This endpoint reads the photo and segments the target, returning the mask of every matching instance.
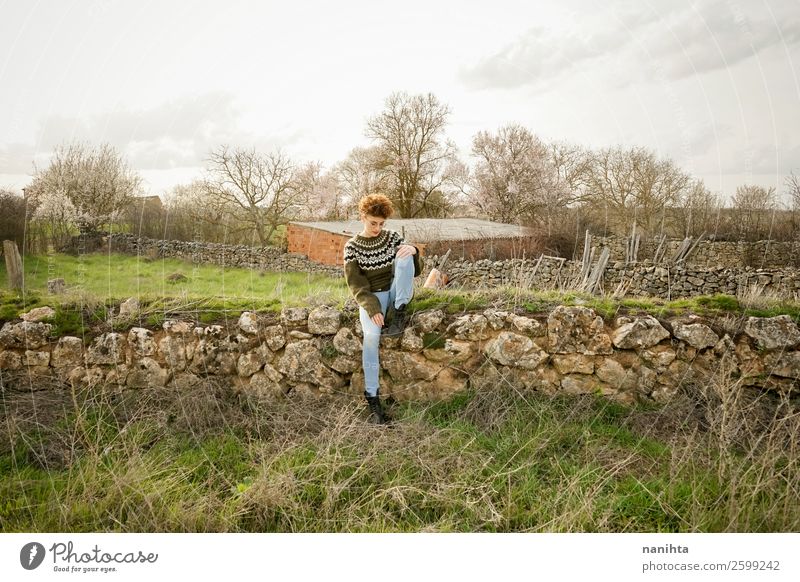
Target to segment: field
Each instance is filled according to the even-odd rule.
[[[58,391],[4,395],[0,463],[0,522],[2,531],[170,531],[325,532],[370,531],[740,532],[797,531],[800,526],[800,425],[789,404],[734,390],[720,400],[713,390],[685,394],[664,409],[627,408],[596,397],[551,398],[537,393],[520,393],[507,386],[461,395],[448,402],[397,404],[390,409],[395,422],[388,428],[368,426],[361,402],[339,397],[267,404],[247,401],[220,384],[208,384],[187,393],[167,390],[93,394]]]
[[[305,400],[298,395],[279,402],[254,401],[211,378],[192,390],[74,391],[59,389],[25,393],[3,388],[0,414],[0,531],[306,531],[479,531],[636,532],[799,531],[800,522],[800,417],[797,400],[749,389],[722,376],[708,386],[686,386],[670,405],[625,407],[598,396],[554,397],[501,385],[461,394],[446,402],[392,404],[390,428],[370,427],[362,401],[344,396]],[[24,295],[2,294],[2,319],[10,319],[31,306],[46,304],[45,279],[62,276],[72,287],[55,308],[57,333],[90,333],[109,326],[108,315],[125,297],[138,296],[143,305],[142,324],[154,326],[175,313],[194,314],[202,322],[236,317],[244,309],[279,309],[284,305],[343,304],[348,294],[342,280],[301,274],[278,274],[104,255],[77,257],[26,258],[27,286]],[[622,311],[643,311],[662,315],[690,310],[733,317],[784,312],[797,317],[797,305],[756,298],[711,297],[671,302],[587,297],[578,294],[499,289],[487,294],[460,290],[418,293],[415,309],[442,308],[451,313],[493,306],[536,312],[558,303],[586,304],[609,318]],[[182,273],[188,281],[170,282],[173,273]]]

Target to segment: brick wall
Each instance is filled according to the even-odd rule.
[[[325,231],[293,224],[288,224],[287,231],[288,252],[303,254],[313,261],[330,266],[341,266],[343,262],[343,249],[350,236],[331,233]]]
[[[287,231],[288,252],[306,255],[309,259],[322,264],[332,266],[343,266],[343,248],[351,236],[331,233],[321,230],[293,224],[288,224]],[[419,248],[424,256],[426,244],[412,243]]]

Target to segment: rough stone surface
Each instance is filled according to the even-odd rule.
[[[195,388],[201,385],[205,381],[197,375],[187,372],[175,374],[171,381],[170,380],[168,385],[180,391],[187,391]]]
[[[245,311],[240,316],[237,324],[239,329],[245,334],[256,335],[260,332],[260,324],[258,315],[256,313]]]
[[[426,359],[422,355],[405,352],[391,352],[387,351],[380,354],[381,365],[396,383],[411,382],[421,380],[430,381],[434,379],[444,366],[440,364],[431,362]]]
[[[308,316],[308,327],[309,333],[316,335],[333,335],[337,333],[341,324],[341,312],[333,307],[321,306],[312,310]]]
[[[638,317],[633,321],[621,325],[613,331],[612,340],[615,347],[622,349],[639,349],[652,347],[670,336],[669,332],[653,317],[648,315],[643,317]]]
[[[243,386],[243,391],[249,395],[270,400],[277,398],[284,397],[286,393],[286,389],[280,383],[275,381],[263,372],[257,372],[250,378],[248,383]]]
[[[758,348],[767,350],[788,349],[800,344],[800,330],[789,315],[781,315],[776,317],[764,318],[749,317],[744,326],[744,333],[755,340]]]
[[[474,351],[473,344],[469,342],[449,339],[445,340],[444,351],[447,355],[450,362],[456,364],[462,363],[468,360]]]
[[[119,318],[131,318],[137,315],[140,309],[140,305],[139,300],[135,297],[131,297],[126,300],[120,304],[119,311]]]
[[[778,376],[788,378],[800,379],[800,352],[787,352],[781,353],[777,352],[768,354],[764,359],[765,370],[769,373]]]
[[[167,335],[158,342],[158,350],[167,365],[176,372],[180,372],[186,369],[187,362],[192,359],[193,355],[187,347],[187,341],[191,341],[184,336],[178,335]]]
[[[277,370],[286,376],[287,380],[294,383],[309,383],[326,390],[331,391],[343,385],[343,379],[325,366],[322,362],[320,353],[313,341],[309,340],[301,340],[287,345],[283,354],[278,363]]]
[[[613,387],[621,388],[625,383],[627,373],[624,367],[612,357],[606,357],[596,367],[595,374],[601,381]]]
[[[612,334],[607,333],[603,321],[591,310],[580,306],[556,308],[548,319],[546,336],[537,320],[493,309],[461,316],[443,331],[444,318],[435,325],[437,347],[424,347],[419,325],[409,326],[401,338],[381,338],[381,392],[399,399],[444,398],[466,388],[495,387],[507,382],[521,390],[535,390],[547,393],[602,394],[619,402],[632,403],[640,399],[667,403],[682,386],[710,386],[719,375],[734,374],[746,386],[791,393],[800,393],[800,353],[793,342],[797,327],[789,317],[747,322],[744,334],[740,322],[685,316],[671,320],[668,333],[654,318],[638,316],[620,317]],[[79,337],[48,338],[49,324],[25,322],[6,323],[0,332],[5,344],[0,356],[3,386],[35,375],[112,391],[169,385],[171,389],[197,386],[207,374],[228,377],[233,387],[246,395],[271,397],[288,393],[291,398],[322,398],[325,394],[344,392],[359,396],[363,388],[360,341],[351,328],[338,326],[335,333],[310,334],[301,326],[292,327],[288,334],[282,325],[263,327],[260,316],[240,318],[237,329],[216,325],[195,327],[193,323],[169,320],[157,334],[143,328],[101,334],[85,350]],[[36,389],[53,389],[59,383],[40,381]],[[39,331],[42,346],[30,347],[38,342],[31,330]],[[309,329],[323,331],[312,318]],[[725,330],[721,340],[713,329]]]
[[[6,322],[0,330],[0,347],[4,348],[35,349],[42,347],[48,344],[50,334],[52,330],[52,325],[47,323],[22,321],[17,323]]]
[[[0,370],[9,371],[14,371],[19,370],[22,366],[22,359],[18,353],[11,351],[0,351]]]
[[[265,328],[264,331],[264,340],[268,346],[273,351],[277,351],[284,347],[286,343],[286,337],[282,326],[278,325],[273,325]]]
[[[546,328],[536,320],[531,318],[513,314],[510,314],[507,318],[509,322],[515,328],[522,333],[533,336],[542,336],[546,334]]]
[[[490,327],[494,330],[499,330],[504,328],[508,320],[508,318],[511,314],[505,311],[500,311],[493,309],[488,309],[484,311],[484,315],[489,323]]]
[[[575,395],[595,393],[600,387],[600,383],[595,377],[588,375],[574,374],[566,376],[561,379],[561,388],[565,393]]]
[[[448,328],[446,332],[452,333],[456,339],[463,339],[475,341],[480,340],[487,339],[491,336],[489,323],[485,316],[481,314],[469,314],[458,317]]]
[[[333,339],[333,344],[337,351],[348,356],[354,356],[360,353],[362,349],[361,341],[358,339],[350,328],[344,327],[339,329]]]
[[[272,354],[266,345],[258,347],[239,356],[237,363],[237,372],[240,377],[248,377],[263,369],[264,365],[272,358]]]
[[[167,334],[174,335],[191,335],[195,327],[193,323],[185,321],[175,320],[167,320],[163,322],[162,327]]]
[[[88,348],[86,354],[86,362],[88,366],[97,365],[110,365],[124,362],[125,358],[126,341],[122,334],[115,332],[108,332],[94,339]]]
[[[24,366],[31,367],[48,367],[50,363],[51,355],[48,351],[25,350],[22,361]]]
[[[594,361],[592,357],[581,354],[565,354],[563,355],[556,355],[552,356],[552,362],[558,373],[563,375],[575,373],[582,374],[592,374],[594,371]]]
[[[52,352],[51,362],[54,367],[61,368],[67,367],[72,368],[83,364],[83,343],[80,338],[69,336],[64,336],[59,339]]]
[[[32,322],[40,322],[44,320],[50,319],[55,316],[55,310],[47,305],[42,307],[38,307],[20,315],[20,317],[23,321]]]
[[[159,366],[158,362],[151,358],[147,357],[143,357],[130,366],[130,370],[125,381],[126,385],[131,388],[138,388],[161,387],[166,385],[168,375],[167,371]]]
[[[513,332],[505,331],[499,334],[497,338],[487,343],[484,350],[488,358],[498,364],[529,369],[534,369],[550,357],[529,338]]]
[[[613,350],[610,337],[606,332],[603,320],[591,309],[579,306],[558,306],[549,314],[547,322],[547,335],[549,343],[549,352],[554,354],[581,353],[588,355],[611,354]]]
[[[344,374],[352,373],[362,365],[361,360],[351,357],[343,355],[337,356],[330,362],[329,367],[335,371]]]
[[[401,346],[403,350],[415,352],[423,351],[423,339],[415,331],[413,327],[406,327],[401,340]]]
[[[445,317],[444,313],[440,310],[433,310],[431,311],[427,311],[417,312],[413,314],[412,320],[414,327],[418,329],[421,333],[432,333],[444,321]]]
[[[148,357],[153,355],[157,352],[157,348],[153,334],[149,329],[139,327],[135,327],[129,330],[127,338],[132,351],[135,357]]]
[[[639,353],[640,357],[649,364],[657,368],[663,368],[670,365],[677,357],[677,352],[668,345],[656,345],[651,348],[642,350]]]
[[[288,327],[297,327],[306,326],[308,321],[309,311],[307,308],[301,307],[292,307],[288,308],[283,308],[281,312],[281,320],[284,325]]]
[[[672,324],[674,336],[678,339],[684,341],[696,349],[703,349],[715,346],[719,340],[719,336],[707,325],[700,323],[695,323],[685,324],[676,322]]]

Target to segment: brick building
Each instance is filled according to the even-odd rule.
[[[508,258],[525,248],[531,237],[530,230],[523,227],[469,218],[450,219],[388,219],[385,226],[402,234],[406,241],[421,247],[423,254],[440,254],[452,249],[451,258],[488,258],[495,259]],[[329,222],[290,222],[287,227],[288,252],[306,255],[311,260],[328,265],[343,265],[343,247],[350,238],[362,230],[362,224],[358,220]]]

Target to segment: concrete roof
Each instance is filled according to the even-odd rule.
[[[498,223],[484,220],[469,218],[439,219],[424,218],[426,219],[388,219],[384,227],[402,233],[404,238],[410,242],[426,242],[450,240],[471,240],[489,238],[507,238],[527,236],[531,233],[531,229],[514,225]],[[291,222],[294,224],[343,235],[352,236],[361,231],[363,227],[360,221],[356,220],[348,221],[310,222]]]

